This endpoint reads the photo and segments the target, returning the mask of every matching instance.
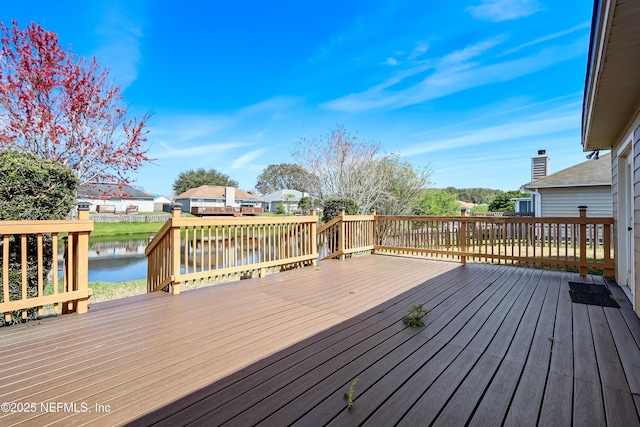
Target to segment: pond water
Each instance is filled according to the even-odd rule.
[[[147,275],[147,260],[144,254],[148,241],[145,239],[136,239],[138,240],[118,241],[108,241],[90,242],[88,266],[89,270],[89,281],[121,282],[125,281],[145,279]]]
[[[101,239],[97,241],[90,239],[89,243],[88,262],[88,281],[120,282],[145,279],[147,275],[147,260],[144,254],[148,241],[147,239],[138,238],[130,240],[112,240],[112,241]],[[63,257],[63,248],[61,246],[58,256],[61,261]]]

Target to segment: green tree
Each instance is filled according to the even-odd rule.
[[[456,196],[445,190],[439,189],[427,189],[418,197],[412,200],[411,205],[413,215],[432,215],[436,216],[445,215],[459,215],[461,207],[459,202],[456,201]]]
[[[173,184],[173,190],[175,195],[181,194],[192,188],[196,188],[203,185],[239,187],[237,181],[230,179],[228,175],[219,172],[214,169],[205,170],[204,167],[196,170],[191,170],[180,173],[178,177]]]
[[[309,211],[312,207],[312,201],[311,197],[307,196],[303,196],[300,200],[298,204],[299,208],[304,211]]]
[[[510,191],[503,192],[494,198],[489,205],[489,211],[494,212],[515,212],[515,201],[511,200],[513,198],[518,198],[527,197],[529,195],[517,190]]]
[[[359,211],[358,207],[355,201],[351,199],[342,197],[333,197],[326,200],[323,206],[323,216],[322,218],[324,222],[328,222],[339,215],[341,209],[345,209],[345,214],[350,215],[357,215]]]
[[[484,188],[461,188],[459,189],[451,186],[446,188],[446,191],[456,196],[457,200],[479,204],[488,204],[498,195],[503,192],[499,190]]]
[[[488,206],[487,204],[479,204],[475,206],[471,209],[472,214],[473,213],[478,212],[487,212],[489,211]]]
[[[268,165],[257,178],[257,182],[255,187],[258,192],[262,194],[267,194],[276,191],[287,189],[296,190],[302,192],[306,192],[310,182],[311,178],[310,174],[303,168],[297,164],[285,163]]]
[[[76,202],[75,195],[78,185],[78,179],[70,168],[56,161],[44,159],[30,153],[4,149],[0,154],[0,221],[19,220],[64,220]],[[9,292],[12,300],[21,298],[22,253],[21,239],[17,236],[9,236]],[[26,257],[27,291],[29,297],[37,297],[38,273],[38,263],[37,236],[30,233],[27,237]],[[53,260],[52,237],[49,233],[43,236],[42,255],[42,271],[49,271]],[[21,314],[15,311],[12,315],[12,322],[18,322]],[[29,318],[37,318],[37,310],[33,309],[28,311]],[[4,251],[0,251],[0,264],[4,264]],[[4,297],[0,293],[0,303]],[[4,322],[3,316],[0,322]]]
[[[421,195],[426,188],[432,184],[430,178],[432,171],[429,166],[416,167],[411,162],[401,160],[398,154],[392,153],[376,161],[382,165],[380,169],[385,181],[382,194],[380,194],[374,207],[377,213],[383,215],[406,215],[412,213],[411,201]]]

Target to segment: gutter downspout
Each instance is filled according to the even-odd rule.
[[[537,191],[539,190],[534,190],[528,189],[523,186],[522,185],[521,190],[522,191],[532,195],[532,201],[534,209],[534,216],[537,217],[541,217],[541,194]]]

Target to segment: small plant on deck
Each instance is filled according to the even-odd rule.
[[[355,392],[355,387],[358,381],[358,378],[355,378],[351,383],[348,393],[344,393],[346,394],[344,396],[347,401],[347,409],[351,409],[352,408],[354,403],[353,400],[353,396]]]
[[[423,304],[419,304],[417,305],[413,305],[409,311],[409,313],[404,316],[402,320],[405,325],[413,327],[421,327],[425,326],[424,322],[421,318],[426,315],[428,311],[424,309]]]

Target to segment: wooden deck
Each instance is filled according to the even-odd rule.
[[[375,255],[341,261],[329,260],[312,267],[171,296],[162,292],[89,306],[89,314],[63,316],[0,330],[0,403],[13,402],[11,408],[20,413],[0,412],[0,425],[185,425],[356,425],[537,425],[640,425],[640,321],[625,299],[620,309],[571,303],[567,281],[603,282],[599,277],[493,265],[455,263]],[[406,328],[401,320],[411,305],[420,303],[430,309],[423,328]],[[355,378],[354,406],[348,411],[345,396]],[[612,284],[614,297],[623,297],[621,289]]]

